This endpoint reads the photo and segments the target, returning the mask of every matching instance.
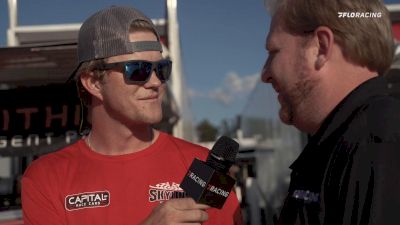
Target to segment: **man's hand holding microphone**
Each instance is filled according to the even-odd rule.
[[[185,192],[188,197],[179,199],[171,199],[163,203],[156,207],[145,221],[140,225],[175,224],[183,225],[186,224],[190,225],[201,224],[208,220],[208,213],[204,210],[214,207],[220,210],[228,197],[235,182],[227,173],[234,162],[239,148],[239,144],[230,138],[223,136],[217,140],[217,141],[211,150],[205,162],[195,159],[192,163],[180,186]]]

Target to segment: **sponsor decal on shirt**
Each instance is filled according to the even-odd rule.
[[[103,191],[87,192],[74,194],[66,196],[65,199],[65,207],[67,211],[77,210],[85,208],[107,207],[110,203],[110,195],[109,191],[105,190]]]
[[[186,195],[184,191],[180,188],[178,183],[172,182],[172,184],[168,183],[170,182],[164,182],[166,183],[161,183],[154,185],[149,185],[149,202],[161,202],[174,198],[184,198]]]
[[[293,198],[300,199],[304,201],[306,203],[310,203],[314,202],[315,203],[319,203],[320,201],[320,193],[310,192],[312,191],[306,190],[295,190],[292,195]]]

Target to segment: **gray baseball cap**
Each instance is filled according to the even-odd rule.
[[[69,81],[73,79],[83,62],[85,62],[97,59],[107,58],[113,56],[133,53],[143,51],[158,51],[162,52],[162,48],[159,36],[154,25],[151,20],[138,10],[130,7],[122,6],[112,6],[97,12],[84,21],[80,29],[78,39],[78,56],[79,64],[72,73],[68,80]],[[152,27],[157,36],[157,41],[146,41],[132,42],[129,40],[130,28],[131,24],[136,21],[145,21]]]

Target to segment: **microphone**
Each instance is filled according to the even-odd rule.
[[[196,202],[208,205],[215,208],[221,209],[229,195],[235,183],[234,179],[227,175],[227,173],[234,162],[239,148],[239,144],[231,138],[223,136],[218,139],[208,155],[206,162],[204,162],[198,159],[194,159],[188,171],[180,185],[181,188],[185,191],[186,195],[192,197]]]

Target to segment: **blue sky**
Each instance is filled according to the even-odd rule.
[[[269,29],[270,18],[266,13],[263,0],[178,0],[178,14],[184,75],[190,94],[191,109],[196,123],[206,118],[217,126],[223,118],[232,118],[241,113],[248,97],[255,84],[260,81],[259,74],[266,56],[264,48],[265,37]],[[80,23],[92,13],[110,5],[128,5],[136,7],[152,18],[165,18],[165,0],[159,0],[67,0],[37,0],[23,1],[19,0],[18,5],[18,25],[27,25],[67,23]],[[0,46],[6,46],[6,31],[8,24],[7,0],[0,0]],[[400,0],[385,0],[385,3],[400,3]]]

